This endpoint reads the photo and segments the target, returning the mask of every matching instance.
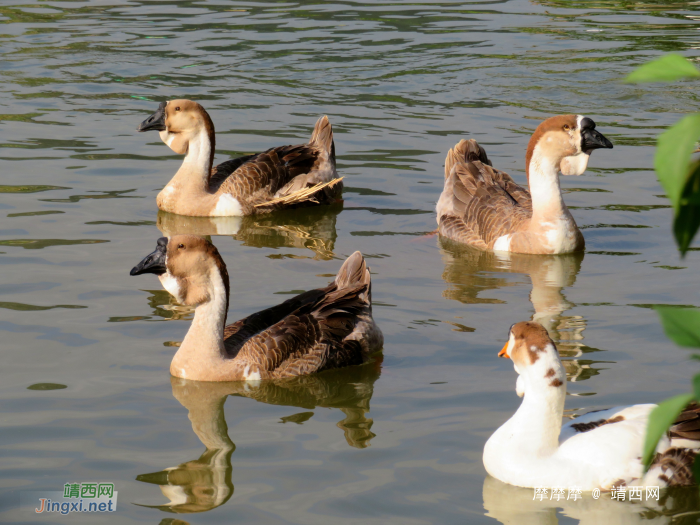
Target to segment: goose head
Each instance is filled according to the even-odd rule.
[[[177,301],[184,305],[196,307],[209,302],[217,295],[225,294],[227,310],[229,291],[229,279],[226,267],[216,247],[204,238],[192,235],[176,235],[169,239],[165,237],[158,239],[156,249],[131,270],[130,276],[152,273],[158,276],[164,288],[175,297]]]
[[[531,169],[543,169],[546,163],[564,175],[580,175],[585,171],[590,155],[594,149],[605,148],[610,150],[614,146],[608,139],[595,129],[596,125],[593,120],[582,115],[559,115],[547,119],[538,126],[532,136],[529,143],[526,158],[526,170],[529,178]]]
[[[204,108],[199,104],[193,101],[185,99],[179,99],[160,103],[158,110],[139,125],[136,131],[143,132],[153,130],[159,131],[161,140],[175,152],[179,154],[187,154],[191,143],[204,134],[212,142],[211,151],[214,151],[214,128],[212,120]]]
[[[519,375],[516,385],[516,392],[521,397],[527,392],[546,392],[550,389],[566,389],[566,374],[555,345],[545,328],[537,322],[520,322],[511,326],[508,341],[499,353],[499,357],[509,358],[513,361],[514,369]]]

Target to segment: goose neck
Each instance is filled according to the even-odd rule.
[[[200,129],[189,142],[186,155],[183,164],[188,166],[190,170],[196,169],[205,174],[207,181],[213,164],[214,146],[212,139],[206,129]]]
[[[223,335],[228,299],[225,285],[222,277],[216,269],[211,269],[208,285],[203,291],[203,295],[206,299],[196,306],[193,322],[171,364],[171,373],[176,376],[191,379],[204,379],[203,374],[208,375],[220,369],[226,358],[226,354],[223,341]]]
[[[524,381],[524,393],[523,402],[512,419],[511,429],[515,432],[521,448],[538,456],[545,456],[550,455],[558,449],[566,392],[566,383],[553,376],[552,380],[560,381],[560,386],[556,387],[550,386],[551,379],[541,387],[533,387],[532,383],[526,375]]]
[[[528,167],[528,176],[529,188],[532,199],[533,219],[543,221],[560,219],[570,215],[562,196],[559,178],[559,159],[550,158],[540,152],[536,146]]]

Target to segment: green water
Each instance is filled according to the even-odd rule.
[[[8,523],[206,524],[211,523],[299,524],[630,523],[695,523],[700,506],[686,492],[666,500],[663,509],[600,500],[558,504],[532,501],[532,491],[506,486],[486,477],[480,456],[486,439],[518,407],[512,364],[496,357],[513,322],[535,318],[547,325],[560,347],[569,376],[567,410],[576,413],[628,403],[654,402],[687,390],[694,367],[686,351],[668,343],[650,306],[657,304],[699,305],[697,252],[680,261],[670,233],[671,211],[652,170],[655,136],[684,113],[698,109],[697,83],[631,86],[619,81],[637,65],[667,50],[696,54],[699,36],[697,3],[588,1],[428,2],[178,2],[137,0],[7,1],[0,5],[0,247],[0,352],[0,521]],[[192,311],[175,303],[152,276],[129,277],[129,271],[169,229],[212,234],[232,278],[230,321],[288,298],[287,294],[326,285],[347,255],[361,249],[373,270],[374,314],[386,337],[383,355],[367,366],[259,388],[170,381],[169,361],[188,328]],[[477,138],[497,166],[524,184],[524,153],[530,132],[548,115],[573,112],[591,116],[616,148],[594,152],[586,175],[562,179],[566,199],[587,240],[585,256],[501,258],[456,247],[427,234],[436,228],[434,206],[442,190],[444,154],[461,138]],[[154,134],[137,134],[134,128],[165,99],[194,98],[208,109],[217,128],[217,162],[277,145],[307,141],[317,116],[327,113],[334,127],[338,164],[346,185],[343,205],[242,220],[184,219],[156,212],[155,197],[181,162]],[[26,491],[60,491],[66,482],[112,481],[119,493],[117,513],[109,515],[39,515],[19,501]]]

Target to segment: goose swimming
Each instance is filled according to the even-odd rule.
[[[556,348],[543,326],[533,322],[520,322],[511,327],[508,341],[498,356],[512,359],[517,374],[516,393],[524,399],[516,413],[489,438],[484,448],[483,461],[487,472],[502,482],[523,487],[575,487],[587,492],[594,489],[610,490],[614,487],[638,485],[663,486],[688,485],[693,483],[692,465],[700,445],[700,405],[689,405],[659,444],[656,456],[648,472],[644,474],[641,459],[649,414],[656,405],[650,404],[617,407],[586,414],[561,425],[566,395],[566,374]]]
[[[178,235],[168,239],[164,237],[158,240],[156,249],[131,270],[131,275],[150,273],[156,274],[164,287],[182,304],[195,307],[194,320],[171,363],[170,372],[176,377],[202,381],[219,381],[256,380],[306,375],[328,369],[360,364],[367,361],[370,355],[382,347],[384,337],[372,318],[370,272],[361,253],[355,251],[342,265],[335,279],[326,287],[305,292],[278,305],[251,315],[225,327],[229,298],[229,279],[225,263],[214,246],[204,238],[188,235]]]
[[[580,175],[585,171],[592,151],[599,148],[613,148],[612,143],[596,130],[592,119],[579,115],[561,115],[547,119],[538,126],[529,142],[525,159],[529,191],[515,183],[509,175],[493,167],[483,148],[473,139],[461,141],[448,152],[445,164],[445,186],[437,204],[438,232],[445,237],[486,250],[536,254],[555,254],[576,252],[584,250],[584,239],[563,200],[558,174]]]
[[[176,174],[157,196],[157,206],[162,210],[182,215],[197,216],[239,216],[263,213],[292,206],[315,204],[328,204],[336,201],[342,192],[342,178],[338,178],[335,166],[335,152],[332,129],[327,116],[320,117],[308,144],[276,147],[263,152],[226,161],[214,167],[215,131],[211,118],[201,105],[190,100],[181,99],[161,103],[157,111],[136,128],[140,132],[158,130],[162,141],[177,153],[186,155],[184,161]]]

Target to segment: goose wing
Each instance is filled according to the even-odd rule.
[[[360,253],[356,252],[344,264],[335,281],[325,288],[310,291],[295,297],[278,306],[253,315],[230,326],[225,329],[225,346],[229,354],[264,372],[263,377],[289,377],[309,374],[326,369],[361,364],[369,353],[381,345],[381,337],[371,318],[371,300],[369,271]]]
[[[275,147],[261,153],[231,160],[223,163],[215,167],[210,178],[210,190],[220,194],[230,194],[237,199],[248,202],[253,205],[269,200],[296,177],[314,170],[319,159],[321,152],[319,148],[312,144]]]
[[[325,295],[327,288],[308,291],[296,296],[278,305],[260,311],[229,325],[224,328],[224,342],[226,351],[231,358],[236,357],[243,346],[253,337],[269,329],[296,311],[310,304],[315,304]]]
[[[532,216],[532,201],[528,191],[515,183],[507,173],[493,168],[484,150],[473,140],[463,140],[447,154],[445,169],[445,186],[437,207],[438,214],[439,232],[448,238],[485,249],[492,248],[497,238],[515,231]]]
[[[657,405],[649,404],[620,407],[588,413],[563,425],[560,437],[561,444],[558,454],[573,459],[587,458],[587,462],[595,462],[602,472],[606,472],[611,482],[617,486],[622,482],[629,484],[636,482],[665,486],[690,485],[694,483],[692,467],[700,445],[700,406],[692,402],[675,420],[666,437],[661,440],[649,471],[640,482],[642,471],[640,457],[645,437],[649,413]]]

